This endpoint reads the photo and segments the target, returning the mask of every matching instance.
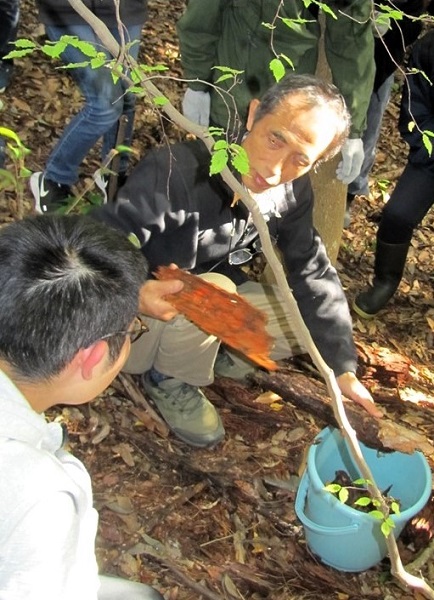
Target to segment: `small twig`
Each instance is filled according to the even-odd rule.
[[[120,373],[118,377],[133,402],[144,408],[151,418],[158,423],[160,433],[166,438],[169,433],[169,429],[166,423],[148,402],[132,379],[130,375]]]

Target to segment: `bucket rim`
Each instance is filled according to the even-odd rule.
[[[426,485],[419,499],[413,504],[402,510],[397,514],[391,513],[390,516],[393,521],[400,521],[409,520],[425,506],[432,492],[432,473],[428,463],[423,453],[417,451],[413,453],[418,456],[421,465],[423,469],[426,480],[430,482],[430,485]],[[316,453],[321,442],[337,433],[343,437],[339,429],[331,426],[328,426],[319,432],[315,437],[314,441],[309,449],[305,472],[309,471],[309,477],[311,484],[316,491],[323,491],[324,487],[324,483],[318,475],[316,468],[314,469]],[[355,518],[359,519],[361,514],[369,520],[378,521],[375,517],[341,502],[333,494],[329,493],[326,497],[328,502],[333,506],[339,506],[340,511],[349,518]],[[359,439],[360,446],[367,448]],[[400,451],[393,451],[398,453]],[[309,466],[313,468],[308,469]]]

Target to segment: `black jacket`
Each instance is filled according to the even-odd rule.
[[[203,273],[218,262],[220,267],[226,266],[229,251],[248,246],[258,235],[249,218],[249,212],[240,201],[232,208],[232,193],[220,176],[209,177],[210,154],[201,141],[180,143],[152,151],[140,161],[119,193],[116,203],[103,206],[92,213],[94,217],[137,237],[152,269],[173,262],[184,268]],[[352,325],[347,302],[336,272],[329,262],[324,246],[312,223],[313,195],[308,175],[293,182],[276,188],[270,196],[281,217],[271,214],[268,222],[271,235],[276,239],[288,273],[288,280],[307,326],[324,359],[337,375],[356,370],[356,354],[352,336]],[[228,273],[237,282],[241,282],[234,273]],[[218,269],[228,274],[227,269]]]
[[[45,25],[60,26],[66,26],[74,24],[84,24],[85,22],[71,6],[68,0],[37,0],[40,21]],[[145,21],[147,6],[147,0],[122,0],[120,3],[120,14],[122,22],[126,25],[135,25],[143,23]],[[84,0],[84,4],[99,18],[109,27],[116,26],[115,6],[113,0]]]
[[[409,59],[403,86],[399,124],[399,128],[402,138],[410,145],[408,161],[418,167],[428,170],[434,175],[434,150],[429,151],[424,142],[423,133],[429,132],[427,139],[434,149],[434,139],[432,135],[434,129],[434,30],[431,29],[414,44]],[[409,125],[413,122],[417,124],[413,127]]]

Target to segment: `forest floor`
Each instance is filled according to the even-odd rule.
[[[206,393],[220,410],[227,434],[223,443],[211,450],[194,450],[168,434],[150,415],[146,407],[119,377],[107,392],[90,405],[55,409],[48,415],[68,423],[72,450],[84,461],[93,478],[95,502],[101,516],[96,548],[101,570],[153,584],[163,592],[167,600],[217,599],[221,598],[290,600],[294,598],[341,600],[377,599],[404,600],[419,596],[404,590],[391,575],[387,557],[377,566],[360,574],[340,572],[325,566],[307,548],[302,527],[294,511],[295,492],[309,445],[329,421],[286,400],[261,395],[265,390],[258,385],[241,385],[218,379]],[[360,375],[389,419],[422,434],[431,448],[434,438],[434,252],[434,214],[432,210],[414,235],[402,284],[385,311],[368,323],[354,316],[354,335],[362,358]],[[4,95],[0,123],[16,131],[30,151],[26,164],[31,171],[42,170],[54,141],[81,104],[80,94],[66,71],[59,71],[42,53],[17,61],[13,82]],[[350,227],[343,232],[337,267],[350,303],[372,274],[376,229],[386,193],[390,193],[405,163],[406,149],[397,132],[399,91],[397,87],[385,117],[369,197],[355,199]],[[183,9],[183,0],[149,0],[149,18],[144,31],[141,56],[147,64],[164,63],[171,74],[155,81],[178,108],[182,94],[181,71],[175,24]],[[140,157],[149,147],[167,139],[173,141],[184,137],[173,124],[159,118],[148,106],[138,103],[134,147]],[[400,537],[399,546],[404,564],[414,561],[421,551],[428,549],[433,533],[433,504],[430,500],[424,514]],[[19,36],[41,41],[44,36],[32,2],[23,1]],[[303,377],[323,398],[327,396],[323,383],[305,362],[289,361],[281,369],[291,377]],[[365,358],[372,351],[376,357],[391,357],[405,364],[404,376],[386,370],[381,378]],[[0,193],[0,223],[17,218],[13,192]],[[100,162],[95,149],[84,163],[79,189],[86,185]],[[434,572],[430,558],[419,571],[434,587]],[[31,213],[30,197],[26,191],[25,213]],[[433,469],[434,451],[426,455]],[[362,552],[354,543],[349,552]]]

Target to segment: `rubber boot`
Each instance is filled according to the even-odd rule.
[[[387,303],[394,294],[398,287],[402,277],[410,243],[394,244],[389,244],[377,239],[373,285],[358,295],[353,304],[354,311],[361,317],[367,319],[373,318]]]

